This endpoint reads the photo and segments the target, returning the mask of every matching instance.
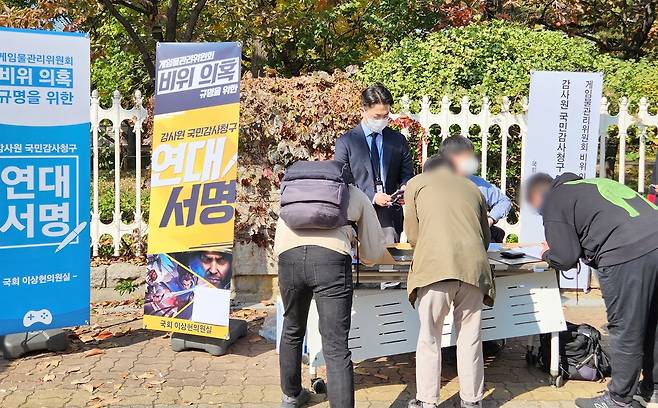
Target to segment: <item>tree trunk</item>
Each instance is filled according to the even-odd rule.
[[[267,55],[263,45],[263,42],[261,38],[255,38],[253,41],[253,45],[251,61],[251,73],[254,78],[261,76],[263,71],[262,69],[267,59]]]

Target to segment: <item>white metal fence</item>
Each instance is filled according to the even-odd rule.
[[[111,106],[106,109],[100,107],[98,91],[94,90],[91,96],[90,116],[91,120],[92,154],[93,163],[92,186],[91,241],[93,257],[98,255],[100,238],[106,234],[111,236],[114,255],[118,256],[122,236],[127,234],[141,237],[146,233],[147,227],[142,220],[141,195],[142,180],[141,171],[142,164],[141,160],[142,130],[143,124],[147,117],[147,111],[144,107],[141,93],[137,90],[134,95],[134,106],[130,109],[124,109],[121,105],[121,96],[118,90],[114,92]],[[121,204],[121,142],[123,138],[122,127],[124,123],[132,128],[135,140],[135,209],[132,222],[127,224],[122,221]],[[114,207],[112,221],[108,223],[102,222],[100,218],[99,201],[99,182],[100,168],[99,157],[101,133],[111,134],[111,139],[114,150]]]
[[[147,226],[142,219],[141,196],[142,178],[141,174],[142,162],[141,157],[142,127],[147,115],[140,91],[135,92],[132,108],[126,109],[121,106],[121,96],[118,91],[114,92],[111,106],[106,109],[100,108],[98,93],[93,91],[91,101],[91,119],[93,170],[93,184],[91,233],[93,254],[97,256],[101,235],[111,235],[114,255],[119,255],[121,237],[125,235],[142,236],[147,233]],[[501,148],[501,188],[504,192],[508,184],[507,170],[509,153],[508,144],[513,126],[518,126],[523,145],[527,131],[527,100],[522,101],[522,113],[512,112],[510,99],[502,98],[499,113],[492,113],[489,98],[483,98],[479,112],[471,112],[469,98],[461,99],[461,109],[457,114],[450,110],[451,99],[445,95],[440,102],[440,110],[432,112],[430,98],[426,96],[422,98],[420,111],[413,113],[410,108],[411,102],[408,97],[403,97],[401,113],[391,115],[395,118],[406,115],[416,120],[427,130],[436,125],[440,128],[441,137],[448,137],[450,126],[457,125],[466,136],[472,125],[479,125],[482,145],[481,172],[486,175],[490,138],[489,129],[496,125],[500,128]],[[638,183],[637,192],[646,192],[645,180],[647,129],[658,126],[658,115],[649,114],[649,102],[644,98],[640,99],[638,112],[629,112],[629,102],[625,97],[620,100],[618,114],[610,114],[609,103],[604,97],[600,109],[601,119],[599,173],[605,168],[605,149],[609,126],[617,126],[619,130],[618,178],[621,183],[625,183],[626,156],[627,148],[626,137],[630,128],[636,127],[639,135]],[[135,195],[135,209],[132,222],[123,223],[120,204],[121,196],[121,142],[125,128],[131,128],[135,144],[135,171],[134,175]],[[113,174],[114,178],[114,205],[112,222],[107,223],[101,222],[99,208],[99,155],[100,143],[112,139],[114,152]],[[505,228],[509,232],[517,232],[518,223]],[[423,143],[422,157],[427,158],[427,144]],[[105,140],[99,137],[103,133],[108,136]]]
[[[461,106],[458,114],[451,111],[451,99],[445,95],[440,102],[440,110],[432,112],[430,98],[426,96],[422,98],[420,111],[415,113],[410,110],[411,101],[406,96],[401,100],[402,108],[400,113],[393,115],[394,119],[404,114],[419,122],[425,130],[438,125],[442,139],[448,137],[451,126],[458,125],[464,135],[468,135],[470,127],[477,124],[480,128],[481,146],[481,164],[480,171],[482,175],[487,175],[490,134],[489,129],[496,125],[500,128],[501,148],[500,172],[501,176],[500,187],[505,192],[508,180],[507,173],[509,151],[508,146],[512,127],[518,126],[522,146],[524,145],[527,133],[527,98],[521,100],[522,112],[516,113],[511,111],[511,103],[508,97],[501,98],[500,113],[492,113],[489,98],[483,98],[480,111],[476,113],[471,112],[469,97],[464,97],[461,101]],[[617,114],[610,113],[610,104],[604,96],[600,109],[600,138],[598,176],[606,177],[606,143],[611,125],[618,127],[619,149],[618,180],[622,183],[626,182],[625,174],[627,169],[626,157],[627,147],[626,138],[631,127],[637,127],[639,138],[638,178],[637,192],[645,193],[647,128],[658,127],[658,115],[649,114],[649,101],[645,98],[641,98],[637,112],[629,113],[629,100],[625,97],[620,100]],[[508,233],[513,232],[518,234],[519,223],[512,225],[502,222],[502,226]],[[428,145],[425,141],[422,145],[422,159],[426,159]]]

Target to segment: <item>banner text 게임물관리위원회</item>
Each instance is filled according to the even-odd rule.
[[[240,73],[241,49],[239,43],[159,43],[157,50],[157,61],[150,214],[144,325],[148,328],[219,338],[227,338],[234,231],[239,121]]]
[[[572,172],[584,178],[593,178],[596,174],[596,166],[599,143],[599,112],[602,95],[603,73],[532,71],[531,76],[528,116],[528,132],[522,154],[523,159],[522,182],[537,172],[549,173],[554,178],[566,172]],[[545,240],[542,217],[534,212],[524,201],[521,206],[521,221],[520,242],[539,242]],[[583,265],[579,274],[576,268],[560,273],[560,287],[586,289],[589,284],[589,268]]]
[[[0,28],[0,257],[3,261],[0,267],[0,335],[88,324],[90,295],[89,233],[90,167],[90,42],[86,34]]]

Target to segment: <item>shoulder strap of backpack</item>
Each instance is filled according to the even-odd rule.
[[[354,230],[355,231],[356,243],[356,268],[355,266],[356,272],[356,282],[354,286],[355,288],[359,286],[360,284],[360,264],[359,245],[358,228],[356,222],[352,221],[350,224]]]

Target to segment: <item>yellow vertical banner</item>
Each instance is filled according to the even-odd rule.
[[[223,338],[228,335],[229,296],[235,212],[239,118],[240,45],[236,43],[159,43],[157,50],[155,109],[151,171],[151,191],[148,245],[147,286],[144,323],[146,328]]]

